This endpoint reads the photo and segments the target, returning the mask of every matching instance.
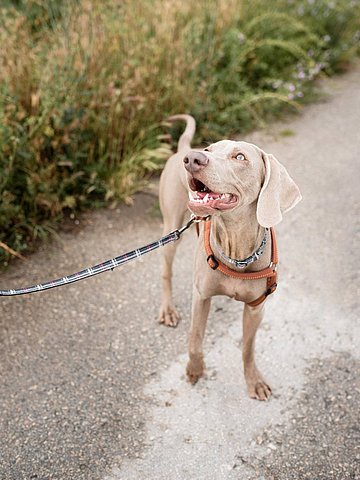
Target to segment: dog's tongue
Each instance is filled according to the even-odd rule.
[[[209,207],[213,208],[217,208],[217,206],[221,200],[223,204],[225,198],[221,199],[221,198],[221,194],[210,192],[197,192],[197,198],[201,200],[202,200],[203,204]]]
[[[231,194],[222,194],[209,191],[207,192],[201,192],[197,191],[194,199],[190,193],[190,198],[189,207],[193,212],[199,216],[209,214],[211,210],[226,210],[233,207],[236,202],[236,198]]]
[[[203,199],[207,196],[215,200],[216,199],[217,199],[222,195],[217,193],[211,192],[197,192],[197,197]]]

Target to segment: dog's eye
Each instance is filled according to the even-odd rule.
[[[208,148],[204,148],[204,151],[209,152],[209,149]]]
[[[235,158],[240,161],[241,161],[245,160],[245,156],[241,153],[238,153]]]

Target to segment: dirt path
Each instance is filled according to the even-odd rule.
[[[184,379],[191,286],[192,247],[196,237],[192,231],[181,244],[175,264],[175,296],[184,319],[176,330],[167,329],[155,323],[159,302],[159,252],[121,269],[71,286],[23,298],[8,298],[0,300],[0,412],[0,479],[117,480],[328,479],[360,479],[359,460],[359,309],[356,294],[357,277],[354,218],[357,211],[360,140],[360,68],[347,75],[328,82],[329,101],[306,108],[303,115],[274,129],[279,133],[286,129],[292,136],[257,133],[248,138],[276,156],[285,164],[301,188],[304,202],[287,215],[278,229],[281,258],[280,289],[268,302],[265,320],[258,334],[257,351],[260,366],[274,389],[274,397],[266,404],[247,399],[241,366],[241,305],[225,298],[215,298],[210,316],[206,342],[207,377],[191,388]],[[17,263],[0,280],[5,288],[52,278],[108,258],[160,236],[160,219],[153,215],[154,196],[138,195],[135,207],[89,214],[78,234],[63,234],[61,247],[44,248],[25,264]]]

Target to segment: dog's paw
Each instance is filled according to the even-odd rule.
[[[190,360],[187,365],[186,372],[188,380],[192,385],[196,384],[197,382],[203,375],[205,367],[205,364],[201,354],[201,356],[190,359]]]
[[[179,322],[180,318],[180,316],[177,312],[173,307],[168,306],[166,307],[161,307],[159,314],[159,323],[171,327],[176,327]]]
[[[269,399],[272,393],[271,387],[265,382],[259,374],[257,374],[246,379],[247,387],[250,398],[262,401],[270,400]]]

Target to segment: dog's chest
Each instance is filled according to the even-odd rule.
[[[229,277],[218,271],[213,270],[205,263],[204,268],[197,270],[195,277],[195,286],[202,297],[206,298],[219,295],[227,296],[238,301],[247,302],[251,301],[260,296],[266,288],[266,279],[250,280],[245,280]]]

